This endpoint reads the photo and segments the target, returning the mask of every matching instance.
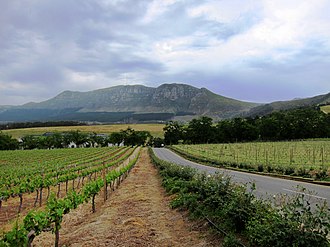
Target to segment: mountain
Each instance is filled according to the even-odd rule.
[[[171,119],[178,120],[190,120],[193,118],[204,115],[209,116],[217,120],[239,116],[247,117],[262,116],[275,111],[284,110],[314,105],[322,105],[330,103],[330,93],[309,98],[286,101],[280,101],[267,104],[259,104],[241,101],[218,95],[204,88],[198,88],[184,84],[164,84],[156,88],[137,85],[116,86],[87,92],[65,91],[53,98],[39,103],[35,103],[31,102],[20,106],[0,106],[0,122],[53,121],[81,121],[104,122],[123,122],[127,123],[142,122],[167,121]]]
[[[95,121],[106,122],[145,121],[168,120],[172,118],[180,119],[205,115],[218,119],[223,118],[228,118],[245,113],[257,105],[256,103],[244,102],[218,95],[204,88],[201,89],[184,84],[164,84],[156,88],[137,85],[118,86],[86,92],[65,91],[53,98],[39,103],[29,103],[24,105],[1,110],[0,107],[0,121],[37,121],[60,120]]]
[[[257,106],[252,108],[247,112],[242,115],[247,116],[253,117],[256,116],[263,116],[271,113],[276,111],[293,109],[298,108],[311,106],[318,105],[325,105],[330,104],[330,93],[322,95],[320,95],[313,97],[301,99],[297,99],[286,101],[278,101],[267,104]]]

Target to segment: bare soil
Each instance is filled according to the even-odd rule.
[[[218,239],[210,234],[205,226],[199,223],[189,221],[185,213],[176,210],[172,210],[169,206],[170,199],[164,190],[161,186],[161,181],[157,171],[151,163],[146,149],[143,149],[140,157],[136,165],[127,178],[121,184],[119,188],[109,194],[111,195],[105,203],[103,200],[103,191],[97,199],[96,213],[91,213],[91,204],[86,204],[82,205],[77,209],[65,215],[60,232],[60,246],[118,246],[122,247],[147,246],[187,246],[191,247],[198,246],[219,246],[220,244]],[[54,235],[49,232],[40,235],[33,242],[33,246],[54,246]]]

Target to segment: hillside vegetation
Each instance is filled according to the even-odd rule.
[[[330,113],[330,105],[325,105],[327,106],[322,106],[321,109],[322,111],[328,114]]]
[[[253,108],[246,114],[244,115],[249,116],[263,116],[277,111],[295,109],[305,107],[321,105],[330,103],[330,93],[327,94],[321,95],[319,95],[314,97],[301,99],[297,99],[286,101],[281,101],[273,102],[268,104],[257,106]]]
[[[48,121],[61,120],[110,122],[135,123],[133,122],[160,121],[165,121],[177,116],[183,116],[206,115],[218,118],[228,118],[247,111],[258,104],[245,102],[217,95],[204,88],[198,88],[183,84],[164,84],[156,88],[137,85],[118,86],[86,92],[81,92],[65,91],[53,98],[39,103],[30,103],[20,106],[8,108],[0,108],[0,121]]]

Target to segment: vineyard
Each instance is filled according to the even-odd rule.
[[[63,215],[75,208],[81,203],[91,201],[92,205],[91,210],[95,212],[95,196],[101,193],[105,201],[111,189],[114,190],[126,176],[137,160],[140,148],[118,147],[110,147],[112,148],[82,149],[42,150],[22,151],[6,151],[1,153],[0,165],[1,169],[0,180],[0,222],[4,225],[18,217],[21,224],[16,224],[12,230],[2,229],[2,232],[7,232],[0,241],[0,245],[23,246],[33,240],[34,236],[38,235],[45,230],[52,230],[55,234],[55,247],[58,242],[60,225]],[[19,215],[26,215],[23,219]]]
[[[326,140],[308,141],[284,142],[264,142],[242,143],[218,144],[184,145],[176,145],[171,147],[176,151],[193,159],[224,166],[263,172],[276,173],[288,175],[293,175],[321,179],[328,179],[330,176],[330,142]]]

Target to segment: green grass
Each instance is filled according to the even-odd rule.
[[[94,132],[98,133],[109,134],[113,132],[117,132],[121,130],[124,130],[130,127],[137,131],[145,130],[150,132],[153,136],[158,137],[163,137],[163,130],[164,124],[113,124],[111,125],[96,125],[80,126],[46,127],[29,128],[21,129],[4,130],[3,132],[12,136],[15,138],[19,138],[28,135],[41,135],[47,132],[62,132],[74,130],[79,130],[83,132]]]
[[[321,170],[328,174],[323,176],[329,177],[330,173],[330,140],[318,140],[314,141],[302,141],[280,142],[265,142],[243,143],[221,144],[182,145],[177,145],[173,147],[193,156],[211,161],[215,161],[230,166],[262,171],[281,173],[290,175],[290,172],[295,173],[297,175],[314,177]]]

